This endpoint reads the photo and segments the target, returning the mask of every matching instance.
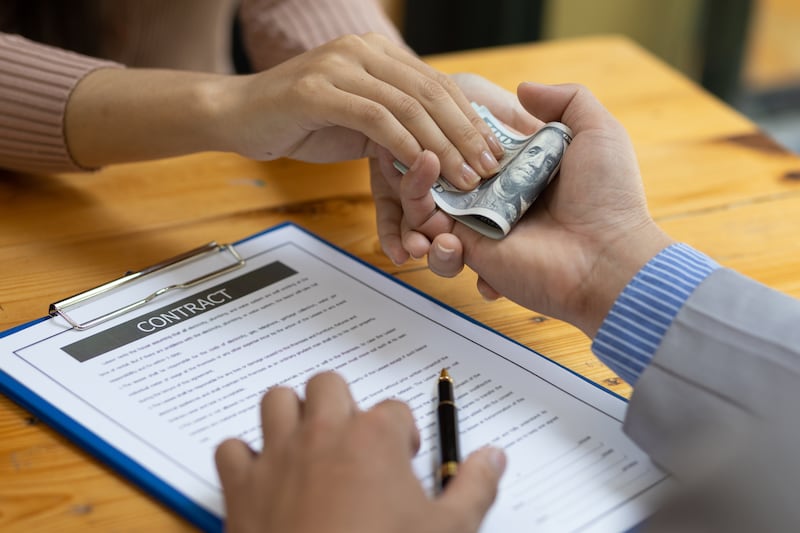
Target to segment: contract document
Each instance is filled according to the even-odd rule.
[[[347,379],[360,406],[365,409],[389,397],[408,403],[421,433],[421,449],[413,461],[414,471],[433,498],[437,463],[436,385],[439,372],[446,367],[454,379],[463,455],[487,444],[504,448],[509,462],[496,501],[481,529],[486,532],[579,531],[625,531],[653,513],[671,481],[621,431],[627,401],[364,263],[294,225],[286,224],[247,238],[233,245],[243,265],[225,270],[232,260],[223,250],[146,273],[136,281],[102,293],[65,313],[48,317],[6,332],[0,340],[0,390],[205,530],[220,530],[224,520],[224,506],[213,458],[215,447],[226,438],[238,437],[260,450],[259,399],[274,385],[292,386],[302,395],[305,383],[316,373],[332,369]],[[183,289],[179,285],[213,271],[222,273]],[[82,330],[74,326],[105,316],[103,323]],[[142,299],[148,300],[130,311],[114,312]]]

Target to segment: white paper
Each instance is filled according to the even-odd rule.
[[[188,290],[168,293],[133,313],[84,332],[71,330],[61,318],[44,321],[0,340],[0,369],[206,510],[222,517],[224,509],[213,461],[213,449],[226,437],[240,437],[257,449],[261,448],[258,401],[268,387],[281,383],[302,392],[306,380],[321,370],[335,369],[347,379],[359,404],[366,408],[390,396],[409,403],[421,433],[422,445],[413,469],[432,495],[438,450],[435,414],[437,375],[444,366],[454,378],[463,455],[488,443],[505,448],[509,463],[496,501],[482,531],[618,531],[630,528],[652,512],[668,480],[620,430],[626,402],[547,359],[442,306],[290,225],[246,240],[235,247],[247,261],[246,267]],[[158,289],[220,267],[225,258],[212,256],[151,277],[80,309],[81,316],[98,316]],[[276,265],[281,280],[262,282],[261,271],[271,276]],[[124,344],[91,356],[101,343]]]

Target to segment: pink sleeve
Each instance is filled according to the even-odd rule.
[[[376,0],[243,0],[240,13],[245,46],[252,66],[255,70],[264,70],[294,56],[345,34],[361,34],[371,32],[384,34],[398,44],[405,43],[399,33]]]
[[[0,33],[0,167],[9,168],[31,173],[50,173],[87,170],[78,166],[71,157],[64,134],[64,119],[67,102],[73,89],[84,76],[98,68],[121,65],[107,61],[91,58],[33,42],[19,36]]]

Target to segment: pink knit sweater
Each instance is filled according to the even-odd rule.
[[[0,167],[32,173],[51,173],[83,170],[72,159],[64,132],[64,115],[70,94],[82,78],[95,69],[121,66],[183,69],[230,72],[230,30],[235,9],[240,9],[244,41],[254,69],[266,69],[297,54],[348,33],[380,32],[402,44],[402,38],[375,0],[242,0],[241,6],[234,0],[116,0],[115,9],[124,14],[125,39],[107,48],[106,59],[91,58],[36,43],[18,36],[0,33]]]

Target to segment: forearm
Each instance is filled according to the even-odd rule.
[[[224,127],[219,117],[223,115],[221,108],[225,99],[221,89],[226,77],[221,75],[178,71],[135,69],[101,69],[91,73],[78,84],[68,101],[65,120],[65,134],[73,159],[80,165],[87,168],[96,168],[109,164],[154,159],[210,150],[232,150],[225,139],[230,137],[218,134]]]
[[[796,410],[800,380],[800,301],[722,267],[712,273],[689,297],[664,336],[652,361],[637,383],[626,419],[626,430],[655,460],[677,474],[691,475],[692,455],[682,454],[682,445],[692,445],[694,440],[710,439],[724,448],[752,431],[755,423],[775,428],[793,424],[797,419]]]
[[[223,133],[222,105],[230,100],[224,97],[223,82],[233,81],[233,77],[188,72],[127,69],[118,64],[76,54],[30,41],[17,36],[0,34],[0,71],[5,82],[0,90],[0,166],[31,172],[59,172],[95,169],[107,164],[152,159],[185,154],[205,150],[233,150],[234,135]]]
[[[0,167],[11,168],[26,172],[47,173],[86,170],[73,160],[64,137],[64,116],[68,101],[75,87],[85,76],[99,68],[112,66],[121,67],[111,62],[83,56],[37,43],[18,36],[0,33],[0,77],[4,81],[0,86]]]
[[[462,187],[480,178],[474,168],[489,176],[495,169],[486,164],[492,132],[448,79],[377,34],[343,37],[262,72],[244,76],[157,70],[99,70],[85,77],[72,93],[66,115],[66,137],[75,161],[87,167],[181,155],[201,151],[231,151],[252,159],[270,160],[282,157],[321,162],[353,159],[374,155],[377,146],[385,147],[398,159],[411,165],[422,147],[436,147],[443,162],[441,173]],[[433,87],[439,98],[433,99],[420,89]],[[469,166],[461,154],[469,154]]]

